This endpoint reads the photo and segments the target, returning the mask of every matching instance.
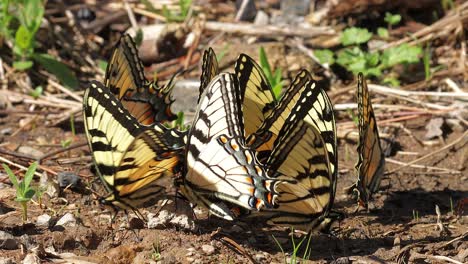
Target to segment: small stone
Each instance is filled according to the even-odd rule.
[[[147,222],[148,228],[156,228],[154,229],[164,228],[168,225],[170,221],[174,216],[174,215],[170,213],[166,210],[161,210],[158,215],[152,213],[148,213],[147,218],[148,216],[148,224]]]
[[[257,260],[259,262],[264,262],[262,261],[266,260],[266,256],[263,254],[259,253],[254,256],[255,260]]]
[[[0,257],[0,264],[14,264],[13,260],[9,258]]]
[[[260,10],[259,10],[256,15],[253,23],[256,25],[260,26],[264,26],[268,25],[269,21],[269,17],[268,16],[264,11]]]
[[[33,157],[38,159],[45,155],[44,154],[44,153],[38,150],[28,146],[20,146],[17,151],[20,153],[29,155]]]
[[[37,226],[48,226],[51,219],[51,216],[47,215],[49,214],[44,214],[39,216],[38,217],[36,223]]]
[[[134,217],[129,220],[129,228],[132,229],[143,229],[145,225],[144,221],[141,219],[137,217]]]
[[[30,253],[28,254],[27,254],[25,258],[24,258],[22,263],[25,264],[40,264],[41,262],[41,261],[38,255],[34,253]]]
[[[195,259],[191,257],[188,257],[186,258],[187,262],[191,263],[194,262]]]
[[[215,252],[215,248],[211,245],[202,245],[202,250],[205,254],[209,256],[210,255],[211,255]]]
[[[63,188],[61,189],[68,187],[68,186],[72,188],[78,188],[81,181],[81,178],[76,175],[75,173],[69,172],[60,172],[57,174],[57,178],[60,188]]]
[[[186,229],[192,231],[196,231],[197,229],[195,222],[186,215],[179,215],[170,220],[170,223],[174,225],[175,226],[181,227],[184,229]]]
[[[6,127],[8,128],[5,128],[1,130],[0,129],[0,134],[5,135],[11,135],[12,131],[12,128],[10,127]]]
[[[0,249],[4,249],[9,250],[17,249],[19,245],[18,241],[17,241],[13,235],[4,231],[0,231]]]
[[[191,247],[186,250],[190,252],[194,252],[197,250],[195,248]]]
[[[244,230],[238,225],[233,225],[230,230],[231,233],[242,233]]]
[[[75,226],[76,224],[76,220],[73,214],[69,213],[67,213],[61,218],[57,221],[56,226]]]

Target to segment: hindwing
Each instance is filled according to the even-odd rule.
[[[257,131],[268,115],[270,114],[276,103],[276,100],[272,91],[272,88],[260,66],[250,57],[245,54],[241,54],[236,62],[235,69],[235,73],[239,83],[242,104],[244,113],[246,137]]]
[[[203,93],[192,125],[189,134],[186,151],[186,165],[184,182],[181,188],[182,193],[190,200],[210,210],[210,212],[220,217],[231,220],[235,217],[229,209],[236,205],[249,210],[258,210],[263,207],[272,207],[274,202],[276,181],[267,177],[265,172],[258,162],[254,151],[245,146],[245,142],[242,118],[242,112],[239,88],[235,76],[227,73],[221,73],[213,79]]]
[[[380,140],[376,121],[366,81],[362,73],[358,73],[358,88],[357,92],[358,110],[358,118],[359,140],[357,149],[358,155],[358,160],[355,167],[357,172],[358,180],[356,184],[356,188],[358,192],[358,198],[360,202],[366,206],[372,194],[378,190],[382,176],[384,172],[385,162],[385,158],[384,153],[380,144]]]
[[[172,80],[165,86],[160,88],[155,82],[148,82],[144,75],[144,68],[142,63],[138,56],[138,51],[132,38],[128,35],[124,34],[114,48],[111,58],[107,67],[104,81],[104,85],[121,101],[123,105],[141,124],[150,125],[158,122],[171,121],[176,119],[176,115],[171,112],[170,107],[173,101],[171,98],[172,85]]]
[[[85,92],[83,103],[85,130],[96,168],[98,173],[109,193],[105,200],[112,204],[125,209],[135,209],[152,203],[160,196],[170,180],[175,168],[178,164],[180,154],[184,146],[182,133],[172,131],[161,126],[145,126],[140,124],[124,107],[107,88],[100,83],[93,81]]]
[[[202,71],[200,79],[200,83],[199,92],[198,102],[199,102],[203,93],[203,92],[211,81],[219,72],[219,68],[217,59],[214,51],[211,47],[207,49],[209,50],[205,50],[203,56],[202,67]]]
[[[285,181],[278,185],[277,207],[262,213],[268,217],[268,223],[275,225],[292,226],[298,229],[309,231],[320,227],[326,221],[334,200],[336,185],[336,163],[334,153],[336,146],[336,142],[329,143],[325,139],[329,130],[334,133],[335,123],[331,104],[325,92],[315,86],[315,82],[311,81],[303,86],[299,97],[284,122],[273,145],[273,149],[266,162],[267,171],[271,176]],[[295,180],[286,180],[291,178]]]

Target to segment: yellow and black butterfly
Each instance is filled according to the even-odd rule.
[[[183,182],[180,186],[182,194],[191,201],[208,209],[212,214],[225,219],[232,220],[236,217],[230,209],[236,206],[250,210],[258,210],[263,207],[271,208],[274,203],[277,181],[268,177],[257,159],[253,150],[246,146],[245,142],[240,93],[237,79],[233,74],[221,73],[214,78],[205,89],[201,97],[193,123],[190,129],[186,149],[185,169]]]
[[[271,86],[262,69],[252,58],[245,54],[240,54],[236,62],[235,69],[235,74],[239,83],[241,100],[244,114],[245,124],[245,136],[248,137],[257,131],[266,118],[272,111],[277,102],[272,90]]]
[[[201,97],[205,89],[211,81],[219,72],[219,68],[218,63],[215,52],[214,51],[210,46],[208,49],[204,51],[202,63],[202,73],[200,78],[200,82],[199,93],[198,102],[200,102]]]
[[[84,122],[87,138],[96,168],[99,175],[109,193],[105,200],[108,203],[124,209],[132,209],[138,214],[137,208],[152,204],[164,194],[164,190],[170,183],[175,170],[179,162],[179,156],[183,152],[184,146],[183,134],[174,129],[169,129],[159,124],[152,126],[146,126],[141,124],[110,91],[109,88],[94,80],[85,91],[83,103]]]
[[[373,193],[374,193],[378,190],[385,165],[385,157],[380,142],[377,124],[372,106],[366,81],[362,73],[358,73],[357,91],[358,113],[358,118],[359,140],[357,149],[358,155],[358,160],[355,167],[357,172],[358,180],[353,189],[357,191],[359,202],[366,207]]]
[[[149,125],[162,122],[175,120],[178,117],[171,111],[170,107],[173,102],[171,98],[172,86],[172,78],[168,84],[163,87],[159,87],[156,82],[151,82],[147,81],[144,75],[144,68],[142,63],[138,56],[138,51],[133,40],[129,35],[125,34],[120,39],[115,47],[106,70],[104,84],[122,103],[125,108],[143,125]]]
[[[337,172],[336,143],[336,125],[332,105],[325,91],[317,86],[315,81],[311,80],[310,75],[305,71],[300,73],[286,94],[284,98],[292,98],[293,104],[280,107],[283,102],[280,101],[279,106],[273,110],[272,115],[278,119],[272,121],[272,125],[268,129],[276,136],[269,155],[265,164],[268,174],[272,177],[283,181],[277,188],[278,194],[275,209],[260,211],[260,215],[267,216],[269,224],[288,226],[307,231],[318,230],[327,227],[330,221],[328,217],[333,204],[336,188]],[[293,87],[302,84],[302,88]]]

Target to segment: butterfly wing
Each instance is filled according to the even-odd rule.
[[[358,155],[358,161],[356,165],[356,169],[358,176],[358,180],[356,185],[359,197],[357,198],[366,206],[372,194],[378,190],[385,165],[385,159],[380,142],[377,124],[372,106],[366,81],[361,72],[358,75],[358,115],[359,121],[358,125],[359,133],[359,141],[357,149]]]
[[[264,121],[256,132],[249,135],[247,139],[248,144],[259,152],[260,152],[262,156],[268,156],[273,147],[273,143],[279,135],[279,132],[287,118],[288,117],[306,85],[312,78],[309,72],[302,70],[297,76],[285,92],[278,103]]]
[[[141,125],[110,92],[108,88],[97,82],[92,82],[85,92],[83,104],[85,129],[88,141],[97,171],[110,194],[106,198],[107,202],[125,209],[135,209],[153,202],[162,192],[175,167],[179,163],[178,156],[183,148],[183,137],[178,138],[179,134],[169,133],[158,127],[150,127]]]
[[[200,78],[199,97],[198,102],[199,102],[203,93],[203,92],[211,81],[219,72],[219,68],[217,59],[214,51],[211,47],[207,49],[209,50],[205,50],[203,56],[202,69],[202,73]]]
[[[244,114],[245,124],[245,132],[247,136],[257,131],[260,126],[275,106],[276,102],[272,89],[261,67],[251,58],[245,54],[241,54],[236,62],[235,69],[235,73],[238,78]]]
[[[235,217],[229,210],[229,205],[234,204],[249,210],[257,210],[264,206],[271,207],[274,200],[276,181],[268,178],[256,159],[255,152],[245,146],[245,141],[243,128],[239,89],[236,78],[232,74],[222,73],[214,78],[205,90],[200,101],[189,135],[186,153],[185,181],[181,189],[183,194],[190,200],[210,210],[210,212],[220,217],[231,220]]]
[[[150,125],[156,122],[172,121],[176,119],[176,115],[171,112],[170,107],[172,103],[171,94],[172,86],[168,85],[162,88],[158,87],[156,83],[147,81],[144,75],[144,68],[142,63],[138,56],[138,51],[133,40],[129,35],[125,34],[120,39],[115,47],[106,70],[104,85],[121,101],[123,105],[130,113],[134,117],[143,125]]]
[[[323,127],[319,127],[309,120],[310,117],[321,118],[329,114],[333,115],[331,107],[324,91],[315,87],[315,82],[307,82],[297,102],[291,110],[278,134],[278,138],[275,140],[273,149],[266,163],[269,172],[272,176],[280,178],[293,178],[295,181],[286,181],[278,185],[277,207],[261,214],[268,216],[268,223],[275,225],[292,226],[298,229],[310,231],[322,226],[323,222],[328,222],[327,217],[333,203],[336,187],[336,177],[333,160],[329,153],[329,148],[334,149],[334,146],[328,146],[324,138]],[[334,127],[333,117],[329,122],[330,127]]]

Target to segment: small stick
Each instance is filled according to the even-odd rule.
[[[445,256],[435,255],[428,255],[422,254],[415,252],[414,251],[411,255],[410,260],[419,259],[430,259],[438,261],[444,261],[453,263],[458,264],[463,264],[463,263]]]
[[[125,10],[126,10],[127,14],[128,17],[132,26],[133,30],[137,31],[139,27],[138,26],[136,19],[131,7],[130,6],[126,0],[123,1],[123,2]]]
[[[443,147],[424,156],[414,160],[389,172],[385,173],[385,175],[389,175],[401,169],[409,166],[423,160],[436,154],[452,147],[464,139],[468,139],[468,131],[465,131],[462,136],[457,139],[453,141],[449,144]]]
[[[0,153],[11,156],[21,158],[32,160],[36,160],[37,158],[30,155],[17,152],[10,151],[2,148],[0,148]]]
[[[406,97],[411,96],[428,96],[449,97],[464,98],[468,98],[468,93],[464,92],[439,92],[417,91],[407,91],[399,89],[393,88],[389,88],[384,86],[373,84],[368,84],[369,89],[375,92],[387,95],[389,94],[393,94],[402,96]]]
[[[82,101],[82,97],[79,96],[74,93],[68,89],[56,82],[51,79],[48,79],[48,84],[49,84],[55,88],[57,88],[57,89],[71,97],[77,101],[81,103]]]
[[[271,25],[261,26],[255,25],[251,23],[231,23],[219,22],[207,21],[205,25],[206,30],[215,31],[219,31],[229,33],[246,35],[261,36],[279,36],[277,37],[286,36],[296,36],[306,38],[310,38],[325,35],[335,35],[336,31],[330,27],[311,27],[307,28],[295,27],[282,27]]]
[[[416,164],[411,164],[407,167],[426,169],[431,170],[435,170],[447,172],[453,174],[461,174],[462,172],[460,171],[443,168]],[[405,165],[405,167],[408,163],[403,162],[389,158],[385,158],[386,162],[387,162],[400,165]]]
[[[24,166],[9,160],[1,156],[0,157],[0,161],[4,162],[8,164],[16,167],[26,171],[29,169]],[[33,174],[39,177],[41,177],[41,174],[37,171]]]
[[[38,159],[39,162],[45,159],[47,159],[57,154],[61,153],[77,148],[82,147],[87,145],[87,142],[80,142],[82,143],[77,143],[65,148],[59,149],[51,152],[44,155]]]

